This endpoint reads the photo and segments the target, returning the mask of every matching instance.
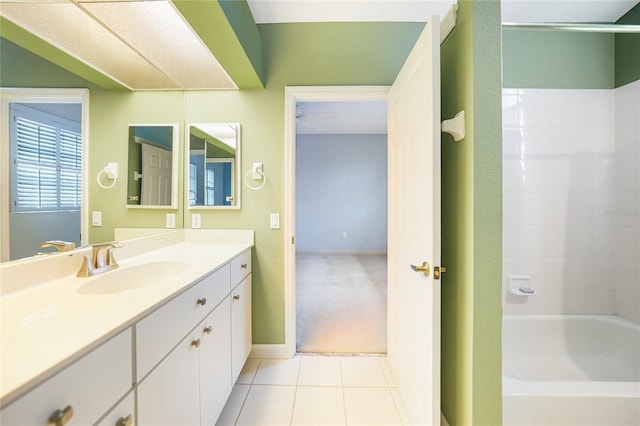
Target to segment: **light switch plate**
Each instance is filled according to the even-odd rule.
[[[102,212],[100,211],[93,211],[92,214],[92,226],[98,227],[102,226]]]
[[[270,225],[271,229],[279,229],[280,227],[280,217],[279,213],[271,213],[270,216]]]
[[[201,227],[201,214],[192,214],[191,218],[192,226],[193,229],[200,229]]]
[[[176,215],[173,213],[167,213],[166,216],[166,228],[175,228],[176,226]]]

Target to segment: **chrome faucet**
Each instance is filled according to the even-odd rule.
[[[76,246],[74,242],[70,242],[59,240],[50,240],[44,242],[39,246],[42,248],[53,247],[59,252],[65,252],[75,250]]]
[[[122,247],[122,244],[116,241],[92,245],[92,254],[84,256],[82,265],[77,274],[78,277],[87,277],[99,274],[118,268],[118,264],[113,255],[113,249]]]

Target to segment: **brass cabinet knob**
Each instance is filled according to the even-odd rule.
[[[201,343],[200,339],[196,339],[191,342],[191,346],[196,347],[194,348],[198,348],[199,347]]]
[[[67,407],[61,410],[59,409],[57,410],[50,416],[48,420],[50,424],[54,424],[56,426],[63,426],[72,418],[74,413],[70,404]]]
[[[202,306],[206,305],[207,299],[205,298],[201,298],[197,300],[197,304]]]
[[[209,334],[211,334],[212,330],[212,326],[210,325],[203,329],[204,333]]]
[[[237,294],[233,296],[233,300],[236,301],[238,301],[240,299],[240,295],[238,294]]]
[[[412,270],[418,272],[422,272],[427,277],[429,277],[430,273],[430,267],[429,263],[425,261],[422,265],[417,266],[412,264],[413,265],[410,265]]]
[[[117,421],[115,426],[131,426],[132,424],[132,416],[130,415],[126,416],[128,417],[123,417],[121,418]]]

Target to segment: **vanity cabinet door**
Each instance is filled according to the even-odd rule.
[[[201,321],[229,294],[230,286],[230,268],[228,264],[209,275],[196,284],[143,319],[136,324],[136,372],[137,380],[141,381],[162,358],[191,330]]]
[[[0,414],[0,422],[1,426],[22,425],[41,425],[54,424],[48,421],[56,412],[62,423],[68,426],[77,425],[82,426],[94,424],[132,388],[132,380],[131,331],[128,329],[89,353],[38,386],[14,402],[3,408]]]
[[[199,349],[200,363],[200,401],[201,425],[213,425],[220,414],[232,389],[231,368],[230,304],[228,296],[200,325],[202,343]]]
[[[252,275],[250,274],[235,288],[231,291],[231,333],[232,379],[234,383],[237,379],[252,349],[252,329],[251,306],[251,285]]]
[[[200,345],[200,335],[199,330],[195,330],[186,336],[178,345],[137,387],[138,426],[170,426],[181,425],[188,426],[200,424],[199,393],[199,351],[196,345]]]

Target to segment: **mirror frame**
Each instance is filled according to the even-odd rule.
[[[172,127],[172,165],[171,202],[167,205],[153,205],[129,204],[129,200],[128,185],[131,178],[129,171],[129,157],[127,154],[127,163],[126,167],[127,181],[126,207],[129,209],[178,209],[179,169],[179,155],[180,151],[179,147],[180,143],[179,136],[180,135],[178,123],[129,123],[127,129],[127,136],[129,132],[130,127]],[[129,141],[127,138],[127,151],[129,146]]]
[[[241,190],[242,186],[241,177],[241,156],[242,134],[242,127],[240,122],[218,122],[220,123],[209,122],[205,123],[199,122],[197,123],[187,123],[185,126],[186,133],[185,134],[184,174],[185,208],[189,210],[237,210],[241,209]],[[216,125],[221,126],[226,125],[231,126],[235,126],[237,130],[237,136],[236,138],[237,144],[235,160],[235,169],[234,178],[235,180],[234,197],[238,200],[234,205],[226,206],[189,205],[189,186],[190,182],[189,178],[190,154],[190,130],[191,126],[205,126],[207,125]]]

